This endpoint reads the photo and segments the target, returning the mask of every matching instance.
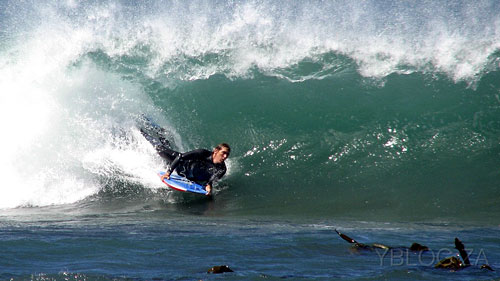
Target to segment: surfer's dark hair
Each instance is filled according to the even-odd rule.
[[[230,154],[231,149],[230,146],[226,143],[221,143],[215,147],[215,148],[213,149],[218,151],[224,149],[222,148],[226,148]]]

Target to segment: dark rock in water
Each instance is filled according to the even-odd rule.
[[[459,252],[461,259],[457,256],[454,256],[443,259],[436,264],[435,268],[447,269],[457,271],[471,266],[469,258],[464,245],[458,238],[455,238],[455,247]],[[352,238],[342,233],[335,229],[335,232],[344,240],[351,244],[357,249],[367,249],[365,250],[383,249],[387,250],[394,249],[401,249],[401,247],[396,248],[391,247],[381,244],[376,243],[370,244],[363,244],[358,242]],[[431,250],[427,247],[418,243],[414,243],[408,248],[402,247],[404,249],[408,249],[412,251],[429,251]],[[488,265],[484,263],[481,267],[481,269],[486,269],[491,271],[495,270]]]
[[[455,257],[449,257],[442,260],[437,264],[434,266],[437,268],[441,268],[454,270],[458,270],[466,268],[471,266],[471,265],[467,252],[466,252],[464,244],[457,238],[455,238],[455,246],[456,248],[459,252],[461,259],[462,257],[463,263],[459,258]],[[488,269],[486,270],[494,271],[494,269],[489,266],[490,265],[484,264],[479,268],[484,269]]]
[[[470,266],[470,263],[467,252],[465,251],[465,247],[463,243],[457,238],[455,238],[455,248],[459,251],[460,255],[462,258],[464,262],[465,266]]]
[[[374,243],[370,246],[373,248],[384,249],[389,249],[392,248],[388,246],[383,244],[378,243]]]
[[[215,266],[211,268],[207,271],[207,273],[218,274],[229,272],[235,272],[226,265],[222,265],[220,266]]]
[[[492,267],[486,264],[482,264],[480,268],[482,269],[486,269],[491,271],[495,271]]]
[[[422,245],[418,243],[413,243],[410,247],[409,249],[412,251],[429,251],[429,248],[426,246]]]
[[[449,257],[442,260],[438,262],[435,266],[435,268],[441,268],[454,270],[458,270],[462,269],[463,265],[461,261],[456,257],[452,256],[454,257]]]
[[[353,244],[356,249],[361,249],[370,250],[374,249],[371,247],[371,245],[359,243],[355,243]]]
[[[356,248],[365,249],[369,249],[373,248],[369,245],[365,245],[367,244],[360,243],[348,236],[344,234],[339,232],[339,231],[335,229],[335,232],[343,239],[349,243],[353,244]]]
[[[336,229],[335,228],[335,232],[343,239],[349,243],[351,243],[360,244],[357,241],[342,233],[341,233]]]
[[[357,249],[364,249],[369,250],[382,249],[386,250],[393,249],[395,248],[382,244],[378,243],[366,244],[360,243],[355,240],[352,238],[342,233],[335,229],[335,231],[341,238],[349,243],[353,244]],[[427,247],[417,243],[413,243],[409,249],[412,251],[427,251],[430,249]],[[399,248],[406,248],[404,247],[396,247]]]

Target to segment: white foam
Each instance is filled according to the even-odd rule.
[[[77,19],[73,20],[59,11],[45,12],[64,24],[56,26],[54,44],[59,45],[69,35],[77,47],[103,50],[108,56],[137,55],[150,62],[144,71],[156,79],[167,77],[186,80],[205,79],[219,72],[230,77],[246,77],[256,68],[271,75],[280,75],[279,69],[292,67],[305,59],[322,63],[321,55],[332,52],[352,58],[358,65],[358,71],[362,76],[380,78],[395,73],[408,73],[412,71],[435,71],[444,73],[456,81],[474,79],[490,62],[488,58],[500,48],[500,13],[494,9],[500,9],[493,1],[484,0],[474,4],[449,2],[444,3],[422,2],[409,4],[392,1],[382,4],[377,1],[366,1],[358,3],[343,1],[320,3],[302,3],[246,1],[236,3],[186,2],[143,3],[129,6],[115,2],[80,7]],[[147,53],[141,53],[135,49],[147,46]],[[307,74],[305,79],[319,77]],[[75,6],[69,1],[67,7]]]
[[[11,208],[21,206],[38,206],[71,203],[81,200],[99,191],[102,187],[84,163],[95,154],[102,154],[100,166],[125,164],[124,171],[130,173],[143,184],[150,184],[150,168],[147,173],[143,166],[151,164],[151,160],[143,157],[126,147],[116,147],[122,141],[116,130],[130,129],[133,117],[143,112],[155,112],[154,107],[138,86],[124,80],[118,75],[100,70],[95,66],[80,59],[96,42],[92,30],[87,27],[75,26],[56,17],[53,22],[49,21],[30,32],[23,41],[13,45],[6,56],[0,57],[0,126],[3,133],[0,142],[0,171],[3,185],[0,189],[0,208]],[[130,136],[130,131],[124,131],[125,138],[129,137],[132,144],[138,140]],[[79,61],[79,67],[72,66]]]

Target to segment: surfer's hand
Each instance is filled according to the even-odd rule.
[[[162,182],[166,177],[166,179],[170,179],[170,172],[167,171],[161,178]]]
[[[208,196],[211,195],[212,188],[210,184],[207,184],[205,188],[205,190],[207,191],[206,195]]]

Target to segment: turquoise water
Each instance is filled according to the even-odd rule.
[[[264,278],[317,279],[496,279],[498,274],[473,267],[454,273],[432,269],[434,261],[428,253],[424,261],[381,260],[377,252],[356,254],[332,231],[337,228],[361,242],[405,246],[418,242],[429,246],[437,253],[457,254],[452,242],[456,236],[476,252],[474,258],[499,269],[498,245],[500,210],[500,5],[495,1],[406,2],[402,1],[306,1],[300,2],[228,1],[144,1],[139,4],[123,1],[23,1],[0,1],[0,155],[0,169],[3,183],[0,189],[0,246],[4,249],[0,263],[0,279],[148,279],[183,280],[219,278],[204,273],[209,267],[226,263],[236,271],[221,278],[251,280]],[[226,177],[217,185],[214,200],[165,190],[155,173],[163,168],[160,158],[136,128],[135,119],[144,113],[169,130],[171,140],[179,151],[211,147],[223,141],[233,146]]]

